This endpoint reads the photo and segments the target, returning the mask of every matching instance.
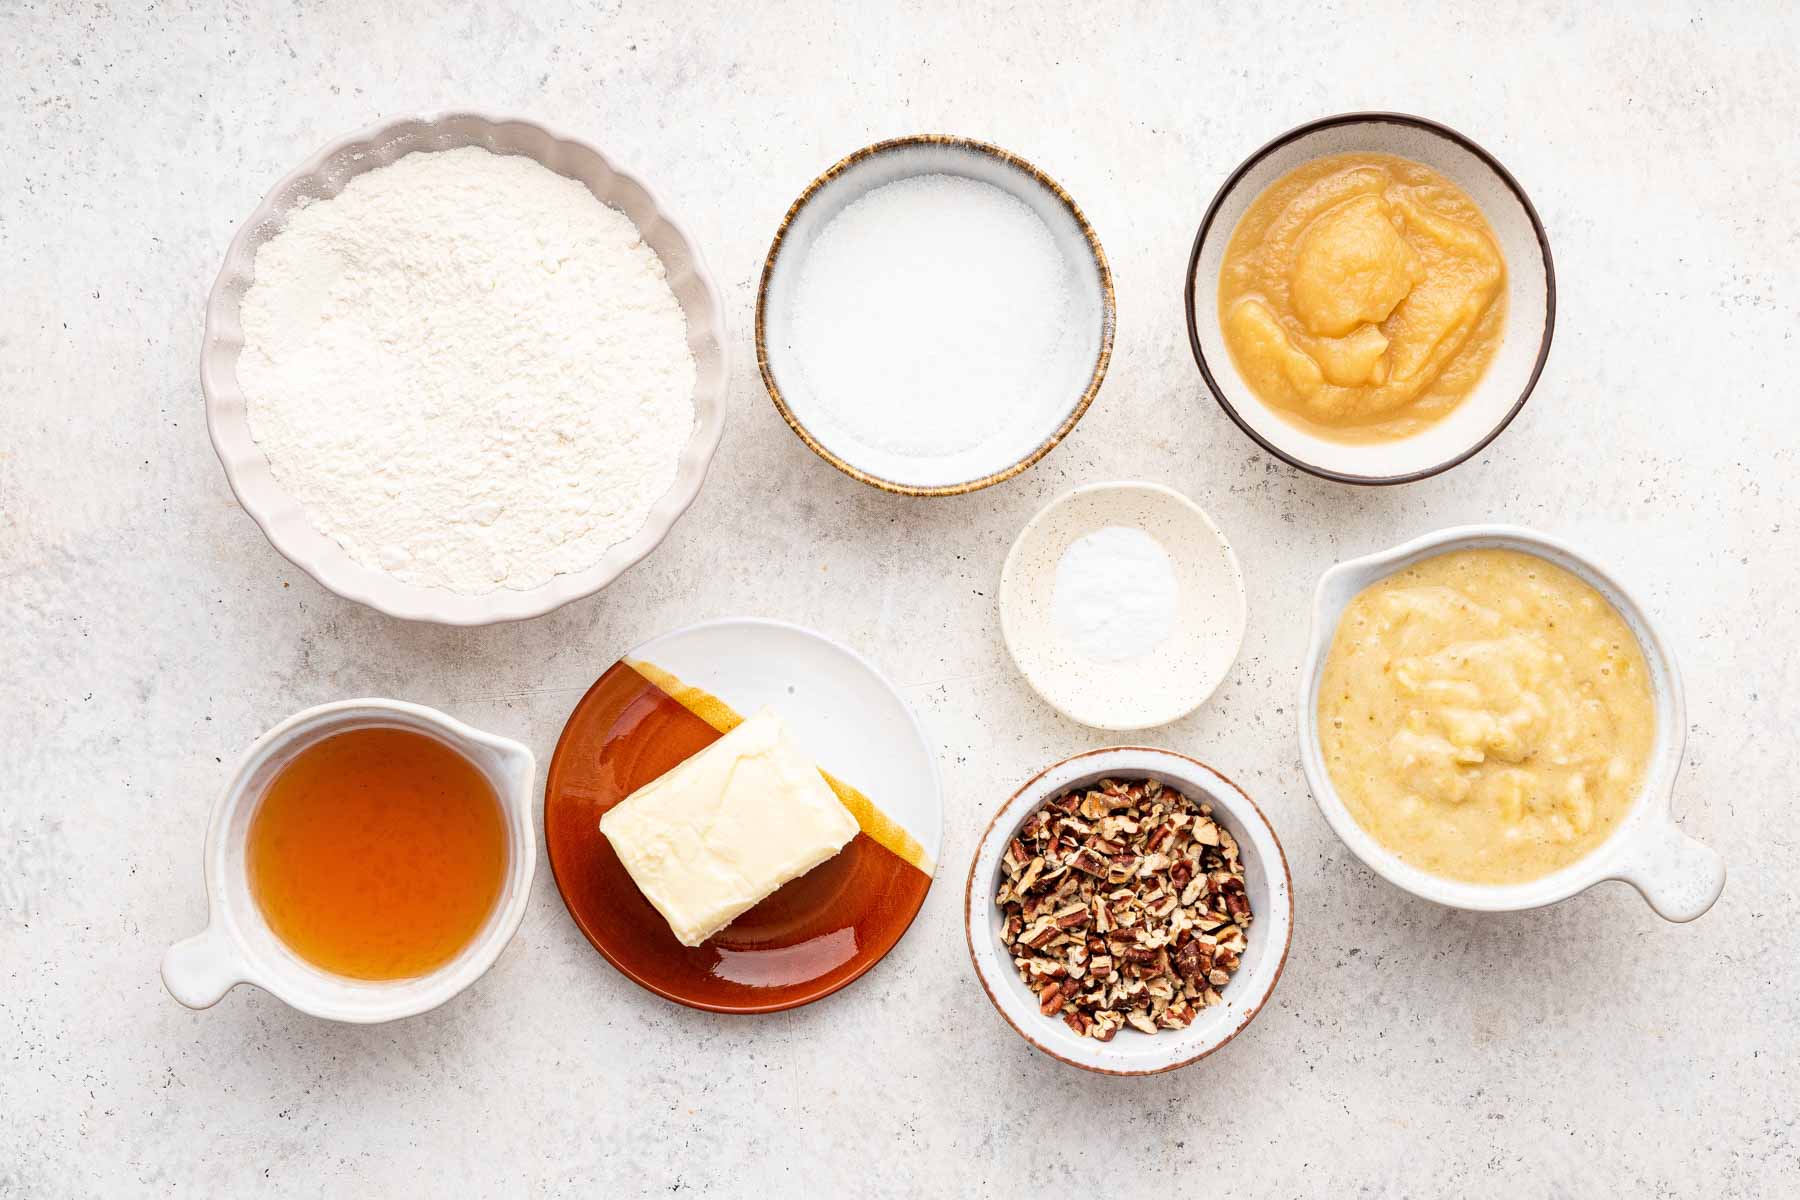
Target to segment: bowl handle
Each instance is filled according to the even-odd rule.
[[[199,934],[171,946],[162,958],[161,975],[166,988],[175,1000],[192,1009],[203,1009],[213,1006],[236,984],[252,981],[236,949],[215,926],[210,926]]]
[[[1613,877],[1631,884],[1661,917],[1672,922],[1693,921],[1710,909],[1722,892],[1726,876],[1725,862],[1716,851],[1681,832],[1671,820],[1648,832],[1627,854]]]

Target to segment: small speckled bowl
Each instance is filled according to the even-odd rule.
[[[1261,1011],[1281,976],[1291,942],[1294,913],[1291,876],[1279,838],[1256,804],[1238,786],[1206,764],[1172,751],[1145,747],[1113,747],[1075,755],[1046,769],[1025,784],[996,813],[976,849],[965,890],[965,934],[977,979],[1003,1019],[1033,1047],[1064,1063],[1107,1075],[1149,1075],[1193,1064],[1235,1038]],[[1001,856],[1027,818],[1051,798],[1105,778],[1132,780],[1152,778],[1212,805],[1215,819],[1238,841],[1252,918],[1240,967],[1222,993],[1223,1003],[1205,1009],[1188,1028],[1147,1035],[1127,1026],[1108,1043],[1076,1034],[1060,1018],[1044,1017],[1001,942],[1001,912],[994,902],[1001,880]]]
[[[1018,535],[1003,565],[999,595],[1002,634],[1011,657],[1034,691],[1061,714],[1084,725],[1117,731],[1151,728],[1178,720],[1203,704],[1226,677],[1242,644],[1248,619],[1243,573],[1228,541],[1204,511],[1176,490],[1151,482],[1094,483],[1068,492],[1039,511]],[[1156,539],[1171,560],[1179,590],[1175,628],[1167,640],[1149,654],[1120,661],[1100,661],[1083,654],[1068,638],[1056,618],[1054,602],[1059,560],[1075,541],[1110,525],[1138,529]]]
[[[795,434],[813,451],[851,478],[899,495],[930,496],[965,494],[1014,477],[1049,453],[1081,418],[1099,390],[1110,359],[1116,319],[1112,276],[1100,242],[1073,199],[1056,183],[1030,163],[998,147],[959,137],[919,134],[869,145],[836,163],[806,188],[785,215],[768,252],[758,291],[754,334],[759,367],[772,402]],[[1026,205],[1045,222],[1069,266],[1076,309],[1071,335],[1086,340],[1071,357],[1080,374],[1043,381],[1050,394],[1066,394],[1068,403],[1038,427],[1020,427],[1017,437],[1001,442],[1002,458],[974,461],[919,458],[908,463],[906,472],[859,463],[859,446],[841,432],[834,432],[789,352],[795,295],[805,259],[822,231],[846,207],[875,189],[905,178],[940,174],[967,178],[1002,189]],[[917,352],[896,344],[895,354]]]
[[[1326,479],[1355,484],[1395,484],[1419,480],[1452,468],[1482,450],[1512,421],[1530,396],[1547,359],[1554,327],[1556,287],[1547,234],[1521,185],[1493,156],[1465,135],[1424,118],[1396,113],[1354,113],[1330,117],[1290,130],[1255,152],[1229,176],[1209,207],[1195,237],[1185,283],[1185,308],[1191,350],[1208,387],[1227,415],[1260,446],[1290,464]],[[1254,393],[1238,370],[1223,339],[1218,306],[1218,286],[1226,248],[1243,214],[1267,187],[1289,171],[1316,158],[1348,152],[1375,152],[1400,156],[1431,167],[1461,187],[1482,209],[1506,259],[1508,308],[1502,343],[1474,391],[1440,421],[1408,437],[1386,442],[1355,444],[1324,439],[1295,425]]]
[[[402,118],[347,136],[327,146],[275,186],[233,238],[207,303],[200,371],[208,430],[233,492],[276,550],[328,590],[394,617],[456,625],[476,625],[535,617],[602,589],[657,546],[697,496],[722,435],[729,363],[723,307],[698,249],[642,182],[587,143],[557,134],[533,122],[466,111]],[[355,177],[418,151],[440,151],[475,145],[498,155],[522,155],[583,184],[602,202],[625,213],[660,260],[687,321],[688,344],[696,363],[695,421],[672,484],[634,535],[612,546],[593,564],[529,589],[470,594],[412,584],[358,562],[334,539],[319,531],[277,479],[251,432],[235,368],[244,343],[239,307],[254,278],[255,256],[264,242],[279,232],[290,208],[337,195]]]
[[[1302,667],[1298,720],[1303,770],[1319,808],[1334,831],[1360,860],[1394,885],[1441,905],[1477,911],[1516,911],[1556,903],[1609,878],[1630,883],[1662,918],[1688,922],[1708,911],[1723,889],[1727,869],[1718,853],[1680,831],[1671,813],[1672,793],[1681,763],[1687,728],[1683,690],[1674,655],[1630,593],[1612,576],[1574,547],[1531,529],[1502,525],[1475,525],[1440,530],[1383,552],[1339,564],[1323,574],[1316,592],[1311,640]],[[1404,861],[1361,827],[1337,794],[1324,761],[1317,720],[1320,679],[1344,610],[1365,588],[1424,559],[1453,551],[1497,548],[1529,553],[1573,573],[1613,606],[1637,638],[1649,671],[1657,728],[1649,765],[1636,801],[1609,838],[1583,858],[1542,878],[1512,885],[1475,884],[1432,875]]]

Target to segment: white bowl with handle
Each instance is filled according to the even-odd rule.
[[[1324,573],[1316,590],[1311,638],[1302,669],[1298,718],[1303,769],[1317,805],[1334,831],[1360,860],[1396,886],[1443,905],[1477,911],[1516,911],[1557,903],[1607,879],[1630,883],[1662,918],[1688,922],[1707,912],[1722,891],[1727,870],[1719,854],[1680,831],[1671,812],[1673,789],[1681,763],[1687,728],[1684,697],[1675,657],[1642,608],[1616,578],[1574,547],[1553,537],[1523,527],[1491,524],[1454,527],[1431,533],[1385,551],[1341,563]],[[1318,699],[1321,676],[1342,614],[1355,596],[1371,585],[1422,560],[1457,550],[1510,549],[1536,556],[1570,572],[1596,590],[1618,612],[1637,639],[1649,671],[1656,721],[1656,739],[1637,798],[1611,835],[1588,855],[1539,879],[1504,885],[1474,883],[1438,877],[1406,862],[1361,827],[1339,797],[1326,767],[1318,732]]]
[[[536,759],[525,745],[471,728],[435,709],[388,699],[354,699],[325,704],[299,712],[268,731],[247,750],[212,809],[203,859],[210,917],[204,931],[172,946],[164,956],[160,973],[171,996],[191,1009],[209,1008],[240,982],[254,984],[302,1012],[339,1022],[374,1023],[415,1015],[439,1006],[471,984],[491,966],[520,926],[536,865],[536,840],[531,817]],[[499,897],[481,930],[454,958],[425,976],[377,982],[343,977],[315,967],[286,946],[269,926],[251,892],[246,866],[246,838],[258,805],[274,777],[303,750],[336,733],[374,727],[399,728],[433,737],[455,751],[477,768],[495,790],[507,835],[507,863]]]

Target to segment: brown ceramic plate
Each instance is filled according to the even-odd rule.
[[[696,625],[652,640],[614,664],[576,705],[549,765],[544,808],[546,847],[557,886],[577,926],[600,953],[630,979],[660,996],[691,1007],[726,1013],[769,1013],[818,1000],[860,977],[898,942],[925,900],[941,838],[941,798],[934,754],[899,693],[865,660],[819,634],[779,622],[733,619]],[[766,705],[780,713],[860,823],[862,830],[838,856],[782,888],[698,948],[682,946],[628,876],[598,825],[608,808],[720,737],[740,718]]]

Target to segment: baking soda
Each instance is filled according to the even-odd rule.
[[[1176,623],[1179,588],[1172,562],[1159,542],[1141,529],[1107,525],[1072,542],[1058,561],[1052,605],[1054,619],[1063,636],[1084,656],[1101,662],[1115,662],[1150,654],[1172,635]]]

